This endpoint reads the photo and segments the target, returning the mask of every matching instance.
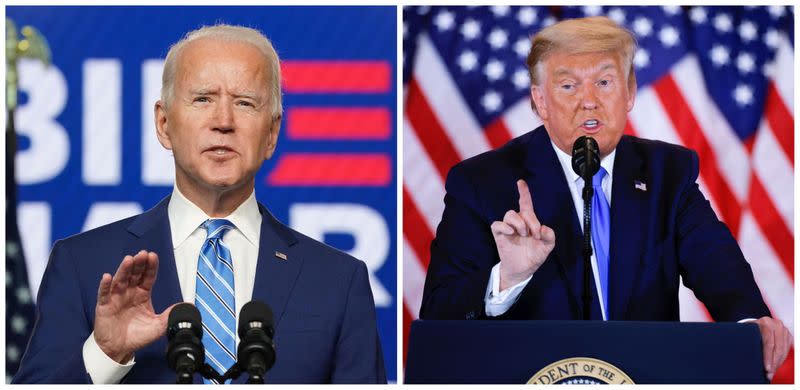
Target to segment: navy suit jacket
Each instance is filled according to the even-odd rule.
[[[610,320],[679,321],[679,276],[705,305],[716,321],[732,321],[769,315],[749,266],[728,228],[718,219],[696,184],[698,173],[698,158],[695,152],[679,146],[624,135],[616,148],[612,189],[608,311]],[[519,210],[516,181],[523,178],[529,186],[535,211],[540,222],[555,231],[556,241],[554,249],[523,290],[518,300],[501,318],[577,320],[582,318],[582,232],[566,178],[544,126],[511,141],[502,147],[463,161],[450,170],[446,183],[445,210],[431,246],[431,255],[420,313],[421,319],[462,319],[485,318],[485,295],[491,269],[499,259],[490,229],[491,222],[502,219],[507,210]],[[600,318],[594,279],[590,278],[594,318]],[[644,183],[646,190],[636,189],[635,182]]]
[[[252,299],[261,300],[272,308],[275,320],[276,363],[264,379],[268,383],[386,383],[385,370],[377,332],[375,310],[366,267],[363,262],[290,229],[276,220],[263,205],[259,204],[262,220],[257,269]],[[182,300],[175,263],[167,211],[168,197],[152,209],[142,214],[58,241],[54,246],[40,288],[37,303],[37,318],[32,337],[15,378],[14,383],[91,383],[82,359],[82,345],[93,330],[98,285],[103,273],[114,274],[124,256],[146,248],[159,254],[159,270],[152,294],[153,307],[157,313]],[[165,356],[167,341],[164,335],[135,354],[136,364],[121,382],[126,383],[175,383],[175,373],[168,368]],[[287,254],[287,261],[274,256],[276,251]],[[195,383],[202,383],[199,374],[195,374]],[[247,379],[244,373],[237,382]]]

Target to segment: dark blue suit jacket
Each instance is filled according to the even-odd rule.
[[[612,194],[609,284],[609,320],[679,321],[679,276],[705,305],[716,321],[732,321],[769,315],[749,266],[727,227],[719,220],[697,186],[698,160],[695,152],[675,145],[623,136],[616,149]],[[516,180],[524,179],[530,188],[535,212],[541,222],[556,231],[555,248],[524,289],[516,303],[501,317],[512,319],[582,319],[582,280],[581,229],[566,178],[543,125],[495,150],[464,160],[450,170],[446,184],[445,210],[431,246],[431,254],[420,315],[421,319],[462,319],[485,318],[484,299],[491,269],[499,259],[490,229],[491,222],[502,219],[507,210],[519,210]],[[599,318],[599,302],[591,279],[594,318]],[[636,181],[646,184],[646,192],[634,187]]]
[[[275,313],[276,364],[266,375],[266,383],[386,383],[385,370],[377,332],[375,310],[366,267],[363,262],[290,229],[276,220],[263,205],[259,204],[262,220],[257,270],[252,298],[266,302]],[[82,345],[93,329],[98,284],[104,272],[113,275],[124,256],[145,249],[159,254],[159,269],[152,296],[154,309],[158,314],[170,305],[182,300],[175,264],[167,210],[169,196],[152,209],[140,215],[126,219],[56,242],[40,287],[37,303],[37,318],[32,337],[14,381],[18,383],[90,383],[82,357]],[[167,341],[165,335],[135,354],[136,363],[122,383],[174,383],[176,374],[167,367],[165,356]],[[288,260],[276,258],[275,251],[286,253]],[[195,383],[201,383],[200,375],[195,375]],[[248,377],[243,373],[238,382]]]

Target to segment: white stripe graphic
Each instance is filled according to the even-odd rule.
[[[509,108],[502,116],[504,122],[510,133],[513,138],[520,136],[540,126],[543,122],[533,111],[530,104],[530,98],[526,98],[522,99]]]

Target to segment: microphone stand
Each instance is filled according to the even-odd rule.
[[[591,222],[592,200],[593,194],[592,179],[590,176],[588,179],[584,178],[584,185],[582,193],[584,202],[583,223],[583,257],[584,261],[583,274],[583,316],[584,320],[590,320],[591,316],[590,312],[591,304],[590,288],[591,262],[592,249],[591,242]]]

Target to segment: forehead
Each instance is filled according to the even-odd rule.
[[[598,73],[610,70],[620,72],[622,71],[621,60],[621,54],[614,52],[599,52],[581,53],[553,52],[542,62],[545,66],[546,74],[550,75]]]
[[[181,50],[176,62],[176,71],[179,80],[189,78],[202,78],[223,76],[228,77],[251,77],[262,78],[265,82],[269,73],[269,68],[267,60],[262,52],[252,44],[243,42],[226,41],[210,38],[200,38],[186,44]]]

